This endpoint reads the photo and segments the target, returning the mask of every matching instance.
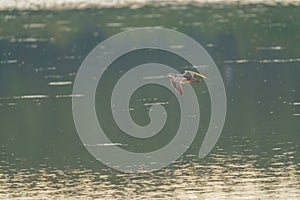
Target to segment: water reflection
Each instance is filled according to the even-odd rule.
[[[100,169],[78,168],[73,168],[68,166],[58,167],[49,166],[45,164],[38,164],[28,168],[21,167],[26,160],[8,161],[3,160],[1,165],[0,172],[1,181],[0,194],[0,198],[34,198],[39,199],[78,198],[93,199],[91,198],[112,199],[139,199],[143,198],[150,199],[159,198],[166,199],[170,198],[177,199],[250,199],[296,199],[300,197],[299,163],[294,163],[294,156],[296,156],[295,143],[281,143],[271,151],[254,154],[250,139],[234,137],[235,143],[237,145],[246,143],[248,145],[238,146],[243,149],[240,153],[234,148],[232,153],[226,152],[220,147],[205,160],[197,159],[194,154],[186,154],[185,157],[175,162],[170,166],[161,170],[151,173],[143,174],[129,174],[119,173],[106,168]],[[109,145],[99,145],[103,148],[109,148]]]

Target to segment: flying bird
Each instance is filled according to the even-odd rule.
[[[202,78],[207,78],[207,77],[199,73],[191,71],[186,70],[184,74],[174,74],[172,73],[168,74],[168,76],[170,79],[171,84],[178,92],[182,97],[183,95],[183,93],[182,84],[187,83],[196,82],[200,82],[200,80],[193,77],[196,75]]]

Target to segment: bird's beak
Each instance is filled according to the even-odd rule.
[[[203,78],[207,78],[207,77],[199,73],[195,72],[195,76],[196,75]]]

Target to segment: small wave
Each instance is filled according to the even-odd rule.
[[[273,59],[263,59],[259,60],[243,59],[229,60],[225,60],[224,63],[229,64],[235,64],[252,63],[259,63],[263,64],[274,63],[287,63],[300,62],[300,58],[278,58]]]
[[[32,24],[25,24],[22,26],[26,29],[36,29],[43,28],[47,25],[45,24],[40,24],[34,23]]]
[[[0,97],[0,100],[4,100],[19,99],[38,99],[49,98],[49,96],[48,95],[34,94],[32,95],[26,95],[12,96],[4,97]]]
[[[115,22],[111,23],[107,23],[106,26],[109,27],[122,27],[123,25],[123,23],[120,23]]]
[[[182,45],[173,45],[169,47],[172,49],[181,49],[185,47]]]
[[[160,76],[151,76],[143,77],[143,79],[160,79],[168,77],[166,76],[162,76],[164,75]]]
[[[0,60],[0,64],[14,64],[18,62],[17,60]]]
[[[50,74],[43,77],[46,79],[61,79],[64,77],[61,75],[56,75]]]
[[[296,62],[300,62],[300,58],[284,58],[282,59],[265,59],[257,61],[260,63],[285,63]]]
[[[14,96],[15,99],[38,99],[49,98],[49,96],[45,95],[23,95],[21,96]]]
[[[12,39],[11,37],[9,41],[12,43],[27,43],[42,42],[48,42],[53,40],[53,38],[31,38],[33,37],[25,38],[15,38],[13,37]]]
[[[208,43],[207,45],[206,43],[206,47],[215,47],[216,45],[212,43]]]
[[[102,147],[117,146],[129,146],[127,144],[117,143],[102,143],[100,144],[84,144],[84,146],[89,147]]]
[[[280,46],[271,46],[269,47],[258,47],[255,49],[260,50],[282,50],[282,47]]]
[[[244,63],[255,62],[253,60],[243,59],[239,59],[235,60],[225,60],[224,63],[229,64],[235,63],[238,64]]]
[[[168,102],[157,102],[153,103],[144,103],[144,106],[150,106],[161,105],[165,105],[170,103]]]
[[[70,81],[60,81],[56,82],[49,82],[48,85],[51,86],[59,86],[70,85],[73,83]]]
[[[52,71],[56,70],[56,67],[49,67],[45,68],[36,68],[34,69],[36,73],[43,71]]]
[[[59,94],[61,95],[56,95],[55,98],[69,98],[78,97],[82,97],[85,95],[81,94]]]

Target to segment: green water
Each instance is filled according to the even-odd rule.
[[[211,5],[202,7],[188,6],[143,7],[138,9],[114,8],[61,11],[0,11],[0,198],[35,198],[39,199],[56,198],[145,199],[157,198],[170,199],[300,199],[300,193],[300,120],[300,93],[299,89],[300,61],[299,47],[300,19],[299,6],[235,5]],[[210,154],[202,160],[197,155],[209,122],[209,94],[204,84],[193,85],[198,93],[201,111],[201,122],[198,134],[189,150],[178,160],[167,167],[155,172],[143,174],[125,174],[106,167],[89,154],[79,138],[73,122],[71,98],[73,83],[76,73],[87,54],[98,44],[109,37],[122,31],[137,27],[156,26],[173,29],[186,34],[200,43],[210,54],[218,66],[225,84],[228,105],[225,126],[216,146]],[[161,148],[174,137],[174,130],[180,119],[176,115],[178,111],[178,103],[171,94],[157,86],[144,86],[135,93],[130,102],[132,109],[132,117],[139,125],[145,125],[150,122],[147,114],[148,105],[157,102],[169,102],[163,106],[170,114],[164,131],[169,134],[159,134],[152,138],[145,140],[131,138],[120,132],[113,121],[110,111],[109,91],[98,88],[96,98],[97,117],[104,124],[112,142],[126,144],[120,148],[135,152],[146,152]],[[129,54],[117,60],[107,72],[107,82],[114,82],[132,66],[155,61],[169,65],[182,71],[188,67],[186,61],[166,52],[155,50],[144,50]],[[98,148],[110,148],[104,145]]]

